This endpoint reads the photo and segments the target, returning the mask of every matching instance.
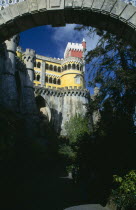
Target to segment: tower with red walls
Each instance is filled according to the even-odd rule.
[[[68,42],[67,46],[64,53],[64,58],[73,57],[78,57],[76,58],[84,59],[84,53],[86,49],[86,42],[84,38],[81,44],[77,43],[72,43]]]

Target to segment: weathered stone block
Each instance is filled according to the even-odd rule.
[[[65,0],[65,8],[69,8],[73,7],[73,4],[74,0]]]
[[[84,0],[83,4],[83,8],[91,9],[93,2],[93,0]]]
[[[46,11],[47,9],[47,0],[38,0],[38,10],[41,11]]]
[[[128,22],[128,26],[129,25],[134,28],[136,29],[136,12],[130,19]]]
[[[10,5],[9,8],[12,15],[12,18],[15,18],[19,16],[20,15],[17,4],[13,5]]]
[[[34,13],[38,11],[38,5],[37,0],[27,0],[27,1],[29,7],[29,11],[32,13]]]
[[[117,0],[105,0],[103,5],[101,9],[101,12],[105,14],[108,13],[110,13]]]
[[[24,18],[19,18],[15,20],[15,22],[17,26],[19,29],[19,31],[24,31],[28,29],[36,26],[33,20],[31,15],[27,16],[22,17]]]
[[[8,7],[6,8],[5,9],[1,11],[1,15],[3,18],[5,22],[6,24],[6,22],[10,22],[12,19],[11,13],[9,8]]]
[[[83,4],[83,0],[75,0],[73,4],[73,7],[76,8],[82,8]]]
[[[64,0],[47,0],[47,6],[48,10],[60,10],[64,9]]]
[[[20,15],[24,15],[28,13],[29,13],[29,8],[27,2],[28,1],[24,1],[22,2],[18,3],[20,4],[16,4],[18,8],[18,10],[20,14]]]
[[[104,1],[105,0],[101,0],[97,1],[99,0],[94,0],[92,7],[92,10],[96,11],[94,10],[99,11],[100,11],[103,5]]]
[[[127,6],[123,12],[120,17],[121,20],[126,21],[132,17],[136,11],[135,7],[130,5],[127,5]]]
[[[115,18],[119,18],[119,17],[124,10],[127,5],[126,3],[120,1],[116,1],[118,2],[116,3],[111,11],[111,16]]]
[[[0,25],[4,24],[5,22],[5,21],[1,13],[1,10],[0,13]]]

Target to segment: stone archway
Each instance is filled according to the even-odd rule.
[[[92,26],[109,31],[109,32],[117,34],[122,37],[126,40],[132,45],[136,47],[136,7],[133,6],[120,1],[121,0],[27,0],[17,4],[11,5],[0,12],[0,41],[3,41],[14,35],[18,33],[34,27],[42,25],[63,26],[67,23],[83,24],[88,26]]]

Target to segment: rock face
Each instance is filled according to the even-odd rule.
[[[5,42],[5,47],[3,44],[3,51],[6,51],[3,53],[1,53],[0,64],[0,101],[0,105],[13,111],[18,110],[18,106],[17,102],[18,98],[17,88],[16,79],[16,67],[15,56],[17,45],[18,45],[19,37],[17,34],[10,39],[6,41]]]
[[[19,35],[15,35],[0,46],[0,107],[2,107],[7,110],[12,111],[17,114],[26,121],[25,125],[26,127],[26,131],[28,131],[30,137],[35,129],[36,123],[38,119],[38,111],[35,100],[33,84],[33,72],[35,57],[35,52],[31,50],[27,49],[25,53],[24,54],[25,58],[24,59],[25,63],[19,58],[16,55],[16,50],[18,45],[19,39]]]
[[[76,114],[82,114],[84,117],[86,113],[86,106],[89,102],[89,97],[90,97],[89,93],[86,89],[84,90],[78,90],[80,89],[74,90],[71,89],[67,90],[57,90],[42,88],[36,88],[35,86],[35,94],[38,95],[42,96],[48,106],[49,108],[50,106],[51,114],[51,119],[53,124],[56,131],[63,136],[67,135],[66,134],[65,127],[65,123],[70,120],[70,118]]]

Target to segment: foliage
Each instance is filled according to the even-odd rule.
[[[67,137],[68,138],[61,141],[60,142],[59,149],[59,153],[64,160],[65,160],[66,164],[66,166],[70,166],[74,164],[76,165],[78,153],[81,142],[84,138],[84,136],[89,134],[90,133],[89,128],[88,119],[85,117],[81,115],[76,115],[72,117],[71,117],[70,121],[66,123],[65,127],[66,129]]]
[[[81,115],[76,115],[72,117],[71,117],[70,121],[66,123],[65,127],[66,129],[67,135],[70,141],[70,144],[74,144],[74,143],[76,144],[78,140],[80,140],[85,133],[88,133],[89,135],[89,126],[88,119],[85,117]]]
[[[83,29],[88,30],[89,37],[99,32],[99,40],[96,48],[86,53],[86,61],[88,64],[87,75],[90,80],[89,83],[90,87],[99,87],[99,95],[93,98],[88,108],[88,116],[91,117],[95,110],[99,110],[101,116],[101,120],[97,124],[92,134],[93,140],[85,141],[81,148],[80,155],[80,168],[84,182],[88,181],[90,184],[91,197],[93,194],[92,202],[103,202],[105,197],[107,197],[112,187],[112,178],[113,174],[123,174],[130,170],[135,169],[135,163],[136,155],[135,157],[136,143],[136,115],[135,111],[136,99],[136,51],[130,46],[117,36],[116,36],[104,31],[100,31],[86,27],[80,27],[79,30]],[[97,187],[99,191],[98,193]]]
[[[123,177],[123,178],[116,175],[114,175],[114,182],[118,183],[118,187],[114,190],[112,190],[112,196],[114,201],[117,205],[119,208],[124,207],[125,209],[129,208],[133,208],[136,207],[136,171],[133,170],[131,171]]]

